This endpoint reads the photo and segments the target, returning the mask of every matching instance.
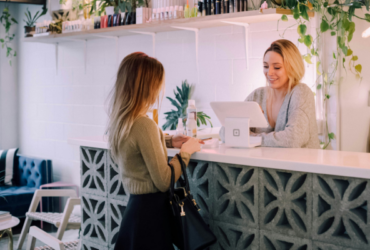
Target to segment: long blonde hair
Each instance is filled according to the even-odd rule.
[[[159,61],[141,52],[135,52],[125,57],[120,64],[115,85],[112,90],[109,108],[109,119],[108,130],[109,136],[108,140],[110,145],[111,154],[115,161],[120,154],[119,148],[122,141],[127,138],[136,119],[148,112],[149,108],[160,101],[159,96],[164,84],[164,67]]]
[[[288,83],[287,94],[298,84],[299,84],[305,73],[305,69],[303,59],[301,54],[297,47],[291,41],[284,39],[280,39],[273,42],[269,48],[265,51],[264,56],[265,58],[266,53],[272,51],[278,53],[283,59],[284,67],[287,74],[289,80]]]

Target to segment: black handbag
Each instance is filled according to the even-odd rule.
[[[190,192],[189,184],[184,162],[178,153],[177,157],[180,163],[182,171],[183,179],[179,179],[180,186],[175,188],[174,177],[174,168],[169,164],[171,171],[171,182],[169,192],[169,201],[173,215],[172,224],[172,231],[173,243],[181,250],[203,250],[217,242],[216,237],[205,222],[199,213],[200,209]]]

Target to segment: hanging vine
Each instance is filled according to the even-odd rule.
[[[330,5],[328,1],[318,0],[287,0],[282,2],[282,8],[291,9],[293,17],[297,22],[297,31],[300,38],[297,40],[308,48],[307,53],[303,55],[303,59],[309,64],[312,64],[312,58],[316,56],[316,73],[317,71],[316,87],[323,95],[324,107],[331,97],[330,87],[335,83],[335,78],[339,65],[347,72],[347,67],[356,77],[356,79],[361,80],[362,65],[358,63],[358,57],[350,47],[350,43],[353,37],[355,30],[355,24],[352,18],[357,18],[365,21],[370,22],[370,14],[366,13],[361,17],[355,14],[355,9],[362,9],[364,5],[369,12],[369,4],[370,0],[344,0],[342,1],[336,0]],[[322,57],[318,42],[322,34],[329,32],[331,36],[336,37],[336,50],[332,53],[333,61],[326,70],[323,70],[322,63]],[[317,28],[315,41],[311,35],[307,33],[307,22],[309,22],[309,10],[317,13],[321,20],[319,28]],[[322,146],[325,150],[335,137],[334,133],[329,131],[327,119],[326,109],[324,108],[325,118],[326,135]],[[282,21],[288,21],[288,17],[284,14],[281,18]],[[274,1],[276,5],[280,5]]]
[[[12,24],[18,24],[17,20],[13,17],[11,15],[9,11],[9,8],[8,3],[4,8],[2,13],[0,17],[0,23],[4,26],[5,30],[5,37],[0,37],[0,41],[2,49],[6,48],[6,55],[9,59],[9,64],[12,65],[12,63],[11,58],[16,56],[17,55],[16,51],[12,48],[12,42],[15,37],[15,33],[11,34],[10,31]]]

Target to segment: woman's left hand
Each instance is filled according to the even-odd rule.
[[[191,137],[180,134],[176,135],[175,134],[172,138],[172,146],[175,148],[181,148],[182,144],[183,144],[188,141]],[[200,140],[199,139],[199,143],[204,144],[204,142]]]

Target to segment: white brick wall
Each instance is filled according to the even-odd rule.
[[[83,42],[67,42],[59,45],[58,74],[56,74],[54,45],[27,43],[20,43],[19,63],[20,111],[20,151],[25,154],[53,159],[55,179],[79,183],[79,148],[67,144],[67,138],[104,134],[107,118],[104,105],[109,92],[114,84],[117,67],[116,52],[116,44],[114,39],[97,39],[87,41],[87,73],[84,72]],[[185,79],[196,86],[194,96],[198,109],[210,115],[215,126],[220,126],[209,105],[210,101],[244,100],[251,91],[266,84],[262,69],[262,55],[271,42],[277,39],[284,28],[295,23],[280,23],[280,29],[278,33],[276,21],[251,25],[249,39],[249,71],[246,66],[243,28],[228,26],[199,30],[199,83],[196,69],[194,33],[187,31],[178,31],[158,34],[156,38],[156,56],[164,65],[166,72],[166,95],[172,96],[173,89]],[[151,36],[134,35],[127,37],[120,37],[118,43],[119,62],[131,52],[140,51],[152,55]],[[294,27],[285,33],[285,38],[290,39],[297,44],[297,33]],[[160,113],[160,124],[164,123],[163,113],[172,108],[165,98]],[[309,85],[313,84],[313,70],[308,66],[306,75]],[[19,20],[27,6],[19,4]],[[34,12],[37,7],[29,6],[30,10]],[[23,36],[23,30],[19,29],[18,35]],[[305,49],[301,44],[300,49]]]

